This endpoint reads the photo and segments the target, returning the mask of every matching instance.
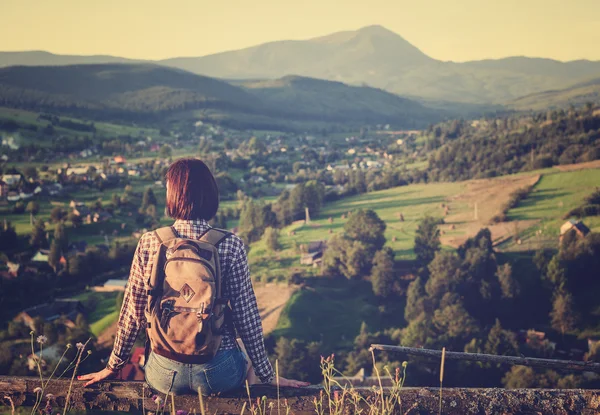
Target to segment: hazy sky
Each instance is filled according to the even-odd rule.
[[[600,60],[600,0],[336,0],[115,0],[0,0],[0,51],[45,50],[62,54],[108,54],[133,58],[156,59],[179,56],[197,56],[251,46],[269,41],[288,39],[305,39],[343,30],[353,30],[367,25],[380,24],[399,34],[433,58],[458,61],[519,55],[546,57],[562,60],[583,59]]]

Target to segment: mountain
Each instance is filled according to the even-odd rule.
[[[409,68],[433,62],[433,60],[398,35],[380,26],[371,26],[355,31],[341,32],[326,36],[303,41],[283,41],[273,42],[237,51],[225,52],[198,58],[179,58],[163,60],[158,63],[210,76],[233,79],[278,78],[287,75],[295,75],[350,82],[368,82],[364,75],[369,75],[374,79],[383,73],[395,72],[402,68]]]
[[[514,100],[506,105],[510,107],[519,110],[532,110],[536,111],[550,109],[565,109],[571,106],[578,106],[591,102],[596,104],[600,103],[600,78],[594,78],[583,82],[580,82],[564,89],[546,91],[525,96]]]
[[[0,68],[10,66],[55,66],[81,64],[125,63],[132,63],[137,61],[130,59],[105,55],[82,56],[78,55],[59,55],[43,51],[24,51],[22,52],[0,52]]]
[[[566,88],[573,84],[600,75],[600,62],[581,60],[569,62],[562,62],[550,59],[519,57],[483,60],[459,63],[441,61],[431,58],[397,34],[381,26],[370,26],[354,31],[346,31],[307,40],[277,41],[239,50],[219,53],[201,57],[185,57],[162,60],[152,63],[184,70],[202,75],[232,80],[255,79],[277,79],[290,75],[316,78],[354,85],[367,85],[410,98],[432,103],[432,107],[440,107],[439,102],[454,102],[462,104],[505,104],[523,96],[549,90]],[[0,53],[0,66],[39,64],[52,65],[97,62],[124,62],[124,58],[96,56],[61,56],[38,52]]]
[[[298,114],[306,114],[314,119],[327,118],[334,120],[355,119],[364,120],[371,123],[384,123],[388,120],[404,120],[403,125],[407,127],[427,124],[429,120],[439,116],[439,112],[429,109],[411,100],[400,97],[382,90],[368,87],[349,86],[343,83],[296,76],[287,76],[276,80],[256,81],[247,81],[238,83],[248,91],[259,97],[262,101],[283,109],[287,109]]]
[[[426,125],[441,118],[442,112],[429,109],[413,101],[373,88],[347,86],[340,83],[313,79],[288,77],[282,80],[238,85],[176,69],[156,65],[138,64],[97,64],[93,65],[47,66],[14,66],[0,69],[0,106],[83,116],[94,119],[117,119],[150,121],[160,123],[166,120],[186,118],[210,120],[240,127],[268,127],[282,129],[301,128],[298,123],[389,123],[396,126],[411,128]]]

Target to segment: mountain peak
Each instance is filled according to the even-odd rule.
[[[355,31],[358,33],[364,34],[387,35],[387,36],[392,35],[396,37],[401,37],[401,36],[389,29],[388,29],[381,25],[370,25],[361,28]]]

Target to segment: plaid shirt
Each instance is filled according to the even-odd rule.
[[[263,383],[270,383],[274,376],[272,367],[268,359],[264,345],[262,325],[251,281],[246,253],[243,243],[237,236],[233,235],[226,238],[218,247],[223,285],[223,298],[228,299],[232,309],[233,323],[243,342],[257,375]],[[118,369],[123,367],[130,357],[131,350],[140,330],[146,328],[146,319],[144,311],[147,303],[147,282],[150,278],[154,257],[160,245],[153,231],[142,236],[137,246],[118,322],[118,328],[113,349],[108,364],[109,369]],[[211,227],[203,220],[176,220],[174,227],[179,236],[198,240],[204,232]],[[220,348],[221,350],[234,349],[237,345],[233,328],[226,327]]]

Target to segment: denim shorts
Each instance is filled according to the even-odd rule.
[[[217,394],[240,388],[246,379],[246,370],[247,362],[246,357],[242,351],[237,349],[219,350],[212,360],[204,364],[191,364],[181,363],[156,354],[151,352],[144,368],[146,381],[152,389],[165,394],[172,393],[176,395],[189,394],[197,394],[200,386],[203,395]]]

